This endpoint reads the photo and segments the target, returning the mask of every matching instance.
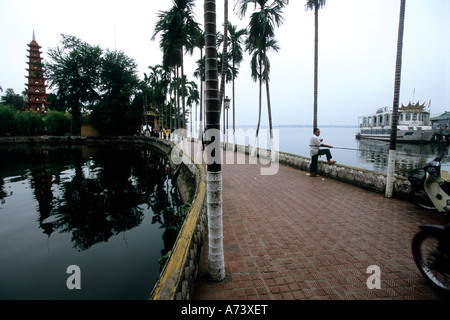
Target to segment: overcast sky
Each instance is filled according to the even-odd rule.
[[[393,107],[394,76],[400,4],[400,0],[328,0],[319,15],[319,84],[318,125],[357,125],[358,116],[370,113],[381,107]],[[76,1],[56,0],[0,0],[0,85],[4,91],[9,88],[20,94],[25,88],[27,44],[31,42],[34,29],[45,60],[49,49],[60,45],[61,33],[73,35],[90,44],[123,51],[137,62],[141,79],[144,72],[148,73],[148,66],[162,63],[162,57],[158,40],[151,42],[158,11],[168,9],[173,5],[171,0],[152,1],[148,0],[80,0]],[[407,0],[400,103],[407,104],[411,101],[431,102],[431,115],[438,115],[450,109],[450,0]],[[313,91],[314,13],[305,9],[306,0],[291,0],[284,13],[285,24],[275,31],[281,50],[270,55],[271,65],[271,98],[274,125],[313,124]],[[249,57],[247,53],[236,84],[237,123],[241,125],[256,125],[258,106],[258,85],[250,79]],[[192,57],[186,57],[187,77],[193,80],[194,62],[200,57],[198,49]],[[247,26],[247,20],[241,21],[233,14],[234,1],[230,0],[230,21],[242,27]],[[203,1],[197,0],[196,5],[196,17],[198,22],[203,24]],[[218,29],[222,30],[223,16],[223,1],[217,1],[218,11]],[[267,107],[264,99],[263,108],[263,124],[267,124]],[[231,86],[227,86],[227,95],[231,97]]]

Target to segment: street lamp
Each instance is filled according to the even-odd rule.
[[[227,148],[228,142],[228,111],[230,107],[230,100],[227,95],[224,100],[224,106],[226,110],[226,133],[225,148]]]

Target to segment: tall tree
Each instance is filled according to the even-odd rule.
[[[204,32],[199,28],[196,33],[192,36],[190,44],[187,48],[187,50],[190,50],[190,53],[193,54],[193,49],[198,48],[200,52],[200,58],[197,62],[198,68],[194,72],[194,77],[199,78],[200,80],[200,101],[199,120],[196,119],[197,129],[197,141],[201,141],[203,130],[203,87],[205,74],[204,71],[204,64],[203,51],[205,44],[205,39]],[[198,148],[198,156],[200,157],[202,149]]]
[[[100,98],[100,94],[98,89],[100,84],[100,72],[102,64],[102,58],[103,50],[98,46],[92,46],[73,36],[67,35],[62,35],[62,47],[51,48],[48,53],[50,58],[50,62],[46,64],[47,76],[50,88],[56,87],[58,98],[65,103],[72,114],[75,126],[74,133],[79,133],[81,126],[81,109],[83,105],[97,102]]]
[[[99,129],[124,134],[134,133],[140,123],[142,109],[136,110],[131,103],[131,98],[136,94],[139,87],[135,61],[119,51],[103,51],[99,46],[92,46],[75,37],[62,35],[62,47],[53,48],[49,50],[50,59],[46,66],[46,73],[50,83],[50,87],[57,87],[57,100],[64,104],[67,109],[71,111],[75,125],[74,133],[79,133],[81,124],[81,108],[92,108],[93,111],[90,118]]]
[[[234,149],[235,140],[236,140],[235,136],[236,106],[235,84],[235,80],[238,75],[238,68],[243,60],[243,39],[247,34],[247,29],[242,29],[238,30],[236,26],[229,23],[228,28],[230,39],[231,50],[230,54],[232,62],[232,68],[233,72],[232,79],[232,86],[233,124],[233,151]]]
[[[132,104],[132,97],[135,97],[140,87],[140,83],[137,74],[137,65],[134,59],[127,57],[123,52],[107,50],[102,57],[102,62],[100,74],[100,84],[99,89],[101,96],[101,101],[92,107],[92,113],[90,117],[91,122],[102,132],[109,134],[133,134],[138,132],[142,123],[142,105],[138,105]]]
[[[402,62],[403,42],[404,26],[405,16],[406,0],[401,0],[399,23],[398,35],[396,60],[394,89],[393,110],[391,130],[390,144],[388,166],[388,170],[386,184],[385,197],[392,197],[393,193],[394,175],[395,170],[396,152],[397,129],[398,121],[398,111],[400,91]]]
[[[228,23],[227,41],[227,54],[219,53],[218,54],[218,69],[222,71],[221,92],[221,102],[224,103],[225,89],[225,84],[232,82],[237,73],[236,67],[233,63],[233,58],[231,50],[232,49],[232,40],[230,34],[232,24]],[[225,35],[218,31],[217,38],[217,44],[218,52],[220,47],[225,45]],[[223,118],[223,132],[225,136],[226,125],[225,127],[225,116]],[[221,108],[225,114],[225,108]],[[241,56],[242,54],[242,47],[241,49]],[[242,61],[242,56],[240,61]]]
[[[275,151],[273,147],[273,141],[272,118],[269,83],[270,63],[268,57],[268,51],[273,50],[278,51],[279,47],[275,38],[275,27],[279,27],[284,21],[282,14],[282,9],[290,2],[287,0],[238,0],[236,4],[238,8],[238,13],[241,18],[245,16],[249,4],[253,3],[255,7],[259,6],[259,11],[255,11],[251,16],[249,26],[249,35],[247,41],[247,50],[253,53],[252,66],[253,71],[259,68],[258,74],[260,90],[259,109],[259,119],[255,139],[255,144],[252,153],[255,157],[256,145],[259,133],[261,113],[261,91],[262,83],[266,83],[266,89],[271,148],[273,157],[275,155]],[[256,74],[252,72],[254,79]]]
[[[315,16],[315,37],[314,66],[314,109],[313,128],[317,128],[318,124],[318,79],[318,33],[319,29],[318,28],[318,23],[319,9],[325,6],[326,0],[307,0],[306,7],[307,10],[314,10]]]
[[[156,109],[159,116],[160,121],[160,126],[165,127],[165,123],[170,126],[169,121],[165,119],[168,113],[166,103],[169,86],[170,82],[169,77],[169,73],[162,67],[164,66],[158,64],[154,66],[149,66],[150,71],[149,75],[144,73],[144,79],[146,84],[150,86],[149,91],[147,95],[147,102],[150,102],[152,106]]]
[[[223,102],[225,95],[225,86],[227,69],[228,61],[228,9],[228,0],[224,0],[224,22],[223,45],[222,62],[221,71],[220,94],[219,100],[220,99],[221,110],[223,104],[223,129],[225,135],[225,105]]]
[[[186,103],[190,110],[191,121],[191,136],[193,136],[194,125],[193,112],[194,104],[196,110],[196,107],[199,103],[200,97],[200,93],[199,93],[197,84],[193,81],[187,81],[186,84],[186,91],[187,101]]]
[[[181,75],[177,75],[177,79],[182,80],[184,76],[184,49],[193,42],[192,38],[196,38],[199,32],[199,24],[194,20],[193,9],[195,5],[195,0],[173,0],[173,7],[168,11],[161,11],[159,14],[159,19],[155,27],[155,31],[152,39],[154,40],[157,34],[161,32],[163,33],[161,38],[160,45],[163,51],[167,65],[179,67],[181,68]],[[182,93],[182,105],[183,113],[182,126],[184,129],[186,120],[185,113],[185,97],[183,93],[185,84],[183,81],[180,81],[183,88]]]
[[[215,281],[222,281],[225,277],[225,267],[223,245],[222,208],[222,176],[220,154],[220,106],[218,84],[217,54],[216,45],[216,0],[204,0],[204,7],[205,45],[206,77],[206,139],[209,143],[207,147],[207,202],[209,241],[208,268],[210,278]]]
[[[24,100],[23,96],[14,93],[14,91],[12,88],[8,88],[7,90],[6,88],[5,96],[2,96],[1,99],[0,104],[13,106],[16,110],[22,110],[22,109],[24,105]]]
[[[200,108],[199,112],[198,135],[198,141],[201,141],[204,129],[203,115],[204,113],[203,103],[204,99],[204,92],[203,87],[204,89],[205,75],[205,59],[203,55],[204,44],[204,40],[201,49],[201,57],[197,62],[197,68],[194,72],[194,77],[199,78],[200,78]],[[201,152],[199,147],[198,151],[198,155],[199,157]],[[203,35],[203,40],[204,38],[204,33]]]

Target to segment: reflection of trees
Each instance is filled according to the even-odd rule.
[[[188,204],[184,204],[177,212],[174,208],[170,207],[165,208],[162,212],[159,212],[155,214],[152,220],[153,224],[157,222],[161,224],[161,228],[165,228],[165,231],[163,235],[163,239],[165,247],[161,251],[162,257],[159,262],[161,271],[170,255],[174,244],[179,233],[181,229],[187,214],[187,210],[191,206]]]
[[[144,210],[148,209],[154,212],[156,216],[160,216],[166,208],[173,208],[173,212],[178,212],[181,200],[178,190],[172,182],[171,171],[167,170],[168,160],[166,156],[152,149],[116,148],[103,148],[89,160],[83,159],[81,148],[37,147],[0,148],[0,164],[5,164],[5,175],[0,174],[0,199],[7,196],[3,190],[3,178],[8,177],[7,172],[13,172],[24,177],[31,175],[30,184],[34,191],[35,197],[38,202],[39,224],[46,234],[50,235],[54,231],[71,233],[74,246],[79,250],[85,250],[97,243],[105,242],[115,235],[138,226],[144,220]],[[163,235],[165,246],[170,250],[173,244],[171,226],[165,221],[155,219],[153,223],[159,222],[170,236],[168,241]],[[68,180],[62,180],[60,176],[62,171],[66,171],[73,168],[74,175]],[[57,185],[59,190],[52,190],[53,185]]]
[[[39,220],[41,228],[44,230],[44,233],[50,236],[54,230],[52,225],[43,223],[44,220],[50,216],[53,207],[52,203],[53,199],[52,186],[52,175],[47,169],[41,169],[37,171],[33,170],[31,174],[31,186],[34,191],[36,199],[39,205],[38,209],[39,211]]]
[[[149,209],[150,207],[154,213],[152,220],[152,224],[159,223],[161,228],[165,229],[163,236],[164,247],[161,251],[162,256],[165,256],[172,248],[180,229],[180,220],[184,221],[185,214],[184,207],[180,206],[182,202],[179,192],[172,180],[168,159],[164,156],[158,155],[154,153],[148,153],[142,152],[139,157],[134,157],[141,164],[134,166],[134,172],[138,178],[138,185],[143,193],[147,193],[146,203]]]
[[[63,183],[61,187],[63,196],[58,199],[53,213],[60,217],[57,223],[57,228],[64,232],[72,232],[72,238],[75,246],[80,250],[84,250],[96,243],[108,241],[110,237],[138,226],[144,220],[144,214],[141,205],[145,204],[154,211],[163,206],[171,205],[170,198],[164,188],[164,184],[168,178],[164,168],[167,161],[164,157],[149,150],[121,150],[105,148],[94,159],[83,166],[81,162],[76,163],[75,175],[72,181]]]
[[[7,193],[4,190],[4,179],[2,178],[0,178],[0,203],[3,203],[5,197],[7,197]]]
[[[95,178],[88,178],[83,175],[81,166],[77,165],[76,173],[72,181],[66,182],[61,186],[62,191],[62,195],[59,199],[58,197],[53,214],[60,216],[55,226],[62,232],[72,232],[72,239],[74,246],[81,250],[85,250],[97,243],[106,242],[113,235],[135,227],[141,223],[143,219],[143,215],[142,210],[138,208],[139,202],[139,198],[128,179],[121,180],[122,184],[114,183],[110,185],[106,184],[108,180],[101,177]],[[105,171],[105,175],[112,175],[115,173]]]

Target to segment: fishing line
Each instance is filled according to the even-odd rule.
[[[333,147],[333,149],[351,150],[355,151],[366,152],[374,152],[389,153],[389,149],[387,150],[369,150],[352,148],[340,147]],[[409,153],[407,152],[396,151],[397,156],[398,155],[413,156],[418,156],[417,154],[410,152]]]
[[[342,147],[334,147],[333,145],[332,149],[336,149],[349,150],[355,151],[368,152],[374,152],[374,150],[368,150],[352,148]],[[318,146],[310,145],[310,147],[316,147]],[[321,146],[321,148],[326,148],[328,147]],[[384,152],[386,151],[381,151]]]
[[[333,145],[332,149],[337,149],[354,151],[365,152],[374,152],[389,153],[389,150],[376,150],[362,149],[343,147],[334,147]],[[415,156],[416,155],[412,153],[402,152],[397,151],[396,154],[403,155],[411,156]],[[310,147],[316,147],[311,145],[310,145]],[[323,146],[322,148],[324,148]]]

